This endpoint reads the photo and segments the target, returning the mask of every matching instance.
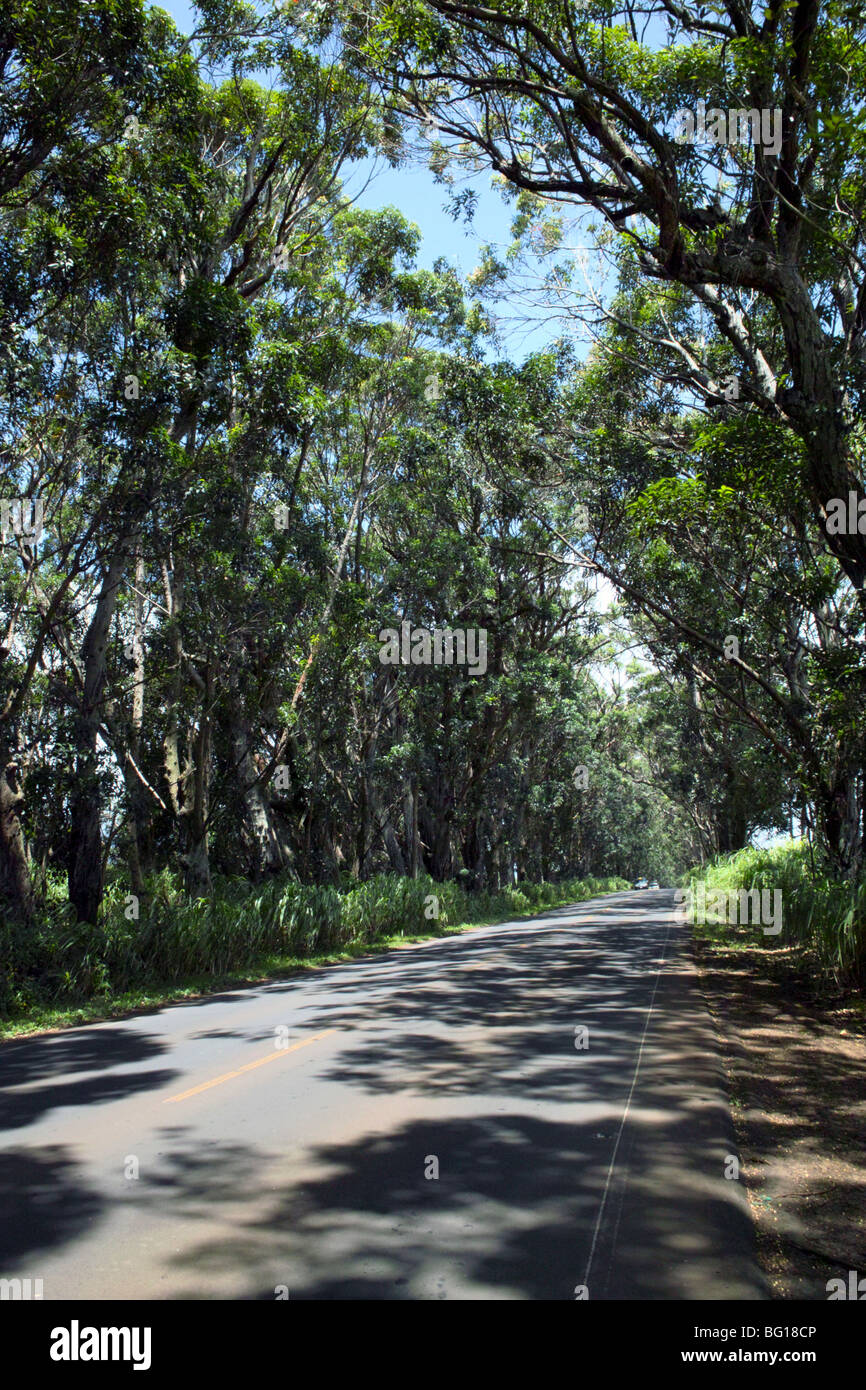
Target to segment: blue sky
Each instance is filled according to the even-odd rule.
[[[511,242],[510,227],[513,209],[494,188],[487,173],[460,182],[462,188],[468,182],[477,192],[477,204],[472,227],[456,221],[446,212],[447,188],[436,183],[433,174],[423,166],[391,169],[383,159],[356,164],[345,175],[345,191],[361,208],[374,209],[389,205],[397,207],[409,220],[418,224],[422,237],[418,260],[421,266],[430,268],[438,257],[445,257],[464,277],[480,263],[479,247],[485,243],[504,248]],[[531,351],[546,347],[553,338],[563,336],[563,328],[535,306],[514,302],[512,318],[507,305],[496,308],[508,355],[519,360]],[[182,31],[189,34],[195,23],[195,12],[187,0],[162,0],[160,7],[168,12]]]
[[[358,205],[364,208],[376,208],[393,204],[422,229],[423,239],[420,258],[422,266],[430,267],[439,256],[444,256],[466,274],[478,263],[478,246],[483,240],[501,243],[509,241],[510,211],[499,194],[491,188],[489,176],[480,176],[472,183],[480,195],[474,233],[467,234],[443,209],[448,191],[435,183],[433,175],[426,169],[404,168],[397,170],[390,169],[383,159],[356,166],[347,182],[346,192],[351,196],[358,193]],[[161,0],[160,7],[168,12],[182,31],[189,33],[195,22],[195,12],[187,0]],[[373,180],[364,188],[372,172]]]

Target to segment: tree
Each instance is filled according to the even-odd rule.
[[[458,0],[375,5],[341,15],[347,40],[389,95],[397,120],[437,122],[440,145],[458,158],[481,156],[511,188],[596,210],[628,246],[642,275],[681,287],[705,312],[733,353],[744,399],[769,420],[787,425],[804,443],[808,497],[817,523],[825,526],[831,499],[863,494],[859,418],[863,404],[866,313],[863,227],[864,145],[858,105],[865,78],[862,17],[844,3],[767,4],[758,14],[734,0],[713,8],[655,0],[649,6],[589,4],[576,8],[563,0],[497,0],[484,6]],[[828,544],[865,605],[866,533],[829,529]],[[675,339],[666,345],[682,382],[705,394],[709,376],[699,351]],[[696,117],[698,101],[725,119],[721,128],[714,116],[707,141],[677,139],[684,109]]]

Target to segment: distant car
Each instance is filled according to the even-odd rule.
[[[649,887],[648,879],[644,878],[639,878],[633,882],[633,889],[645,889]]]
[[[649,888],[657,890],[660,886],[658,881],[654,880],[649,883]]]

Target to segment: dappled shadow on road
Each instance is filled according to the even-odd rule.
[[[270,984],[260,994],[287,998],[294,1024],[340,1041],[317,1061],[313,1050],[297,1072],[268,1067],[262,1099],[272,1113],[284,1105],[283,1152],[269,1152],[242,1134],[206,1141],[191,1122],[159,1130],[154,1158],[122,1197],[102,1197],[103,1217],[114,1202],[134,1203],[160,1231],[155,1296],[269,1298],[284,1284],[293,1298],[570,1298],[587,1281],[591,1298],[753,1298],[763,1296],[752,1261],[751,1228],[738,1183],[725,1180],[726,1158],[735,1151],[710,1024],[691,977],[683,934],[635,897],[551,913],[513,929],[479,930],[320,973],[321,985],[292,996],[293,981]],[[80,1087],[158,1085],[166,1074],[145,1068],[126,1074],[81,1078],[89,1058],[96,1072],[106,1056],[92,1033],[94,1051],[69,1055]],[[139,1033],[107,1040],[116,1064],[143,1063],[166,1045]],[[314,1103],[299,1112],[314,1124],[317,1113],[328,1117],[328,1139],[306,1134],[293,1106],[303,1085]],[[50,1104],[64,1104],[54,1064],[33,1075],[52,1077]],[[82,1211],[99,1214],[100,1202],[67,1186]],[[70,1225],[58,1221],[56,1242],[77,1235],[74,1200]],[[232,1116],[231,1097],[208,1091],[202,1115],[218,1099]],[[195,1037],[234,1037],[232,1029],[202,1029]]]
[[[12,1263],[26,1256],[36,1261],[30,1271],[30,1278],[41,1277],[37,1256],[74,1239],[96,1219],[103,1205],[101,1197],[80,1181],[77,1165],[61,1146],[44,1146],[39,1148],[11,1149],[0,1152],[0,1275],[5,1275]]]
[[[28,1126],[47,1112],[64,1107],[96,1105],[149,1090],[171,1079],[175,1074],[173,1069],[145,1069],[140,1065],[166,1052],[166,1041],[119,1024],[113,1027],[54,1034],[7,1044],[0,1051],[0,1130],[5,1131]],[[139,1069],[124,1073],[116,1069],[127,1066]]]
[[[636,946],[632,926],[600,927],[594,924],[577,929],[530,928],[511,939],[477,937],[474,941],[438,943],[435,950],[393,955],[360,983],[358,976],[329,982],[329,1003],[311,1000],[295,1014],[315,1013],[315,1028],[334,1027],[346,1041],[325,1075],[332,1079],[370,1092],[457,1096],[501,1092],[510,1097],[526,1085],[537,1098],[547,1101],[599,1097],[598,1084],[620,1096],[622,1070],[634,1055],[648,1007],[651,986],[660,968],[670,973],[672,965],[663,966],[665,931],[657,925],[648,927]],[[689,1049],[689,1038],[669,1011],[655,1018],[656,1033],[670,1031],[682,1059]],[[691,1043],[698,1054],[707,1046],[704,1037]],[[586,1039],[575,1036],[578,1029],[587,1029]]]
[[[763,1289],[753,1263],[751,1226],[738,1184],[724,1176],[734,1145],[709,1021],[698,998],[681,945],[656,918],[636,941],[630,925],[525,928],[512,939],[477,937],[387,958],[361,990],[357,976],[329,982],[328,1001],[316,1007],[316,1027],[336,1027],[347,1041],[319,1071],[317,1081],[371,1096],[365,1122],[342,1142],[305,1146],[303,1134],[292,1133],[292,1162],[271,1157],[258,1173],[255,1156],[233,1144],[220,1177],[215,1156],[168,1155],[160,1175],[141,1197],[201,1220],[203,1235],[172,1262],[191,1282],[182,1297],[206,1297],[209,1281],[242,1297],[270,1297],[280,1283],[296,1298],[570,1298],[586,1277],[592,1298],[762,1297]],[[575,1026],[588,1028],[588,1048],[575,1049]],[[439,1177],[424,1176],[435,1158]],[[245,1202],[232,1200],[242,1182]]]
[[[0,1083],[5,1087],[28,1084],[43,1080],[52,1083],[73,1073],[107,1070],[116,1066],[138,1062],[163,1049],[164,1044],[153,1036],[120,1024],[85,1028],[22,1038],[3,1044],[0,1048]]]
[[[581,1275],[579,1233],[592,1214],[593,1190],[580,1182],[580,1159],[567,1128],[518,1114],[493,1117],[412,1122],[347,1145],[320,1146],[313,1155],[324,1176],[272,1193],[257,1217],[237,1223],[222,1239],[206,1238],[174,1263],[194,1281],[204,1272],[230,1271],[245,1297],[272,1297],[276,1284],[286,1284],[292,1298],[429,1298],[470,1296],[479,1290],[491,1297],[568,1298]],[[434,1155],[439,1163],[439,1180],[424,1178]],[[175,1170],[171,1178],[183,1190],[188,1173]],[[199,1284],[192,1282],[187,1297],[201,1296]]]
[[[81,1106],[84,1118],[90,1109],[127,1096],[144,1095],[175,1076],[174,1070],[146,1065],[166,1050],[165,1042],[140,1031],[121,1025],[58,1033],[9,1043],[0,1048],[0,1129],[5,1133],[25,1129],[54,1110]],[[73,1242],[108,1206],[107,1194],[95,1191],[84,1179],[75,1157],[65,1145],[24,1145],[0,1150],[0,1276],[12,1263]],[[85,1140],[87,1119],[81,1122]]]
[[[172,1270],[189,1280],[180,1297],[198,1298],[228,1286],[235,1297],[270,1298],[277,1285],[285,1285],[293,1298],[490,1298],[569,1299],[585,1278],[608,1171],[610,1138],[591,1123],[554,1122],[512,1112],[478,1117],[447,1117],[407,1122],[344,1144],[315,1146],[309,1157],[320,1175],[263,1183],[254,1155],[233,1144],[228,1153],[190,1160],[189,1155],[172,1157],[150,1195],[188,1218],[198,1215],[202,1234],[171,1261]],[[652,1146],[632,1141],[628,1156],[630,1191],[624,1196],[615,1185],[587,1281],[592,1298],[756,1297],[760,1290],[749,1264],[749,1223],[741,1209],[731,1204],[718,1171],[708,1171],[700,1156],[685,1183],[682,1170],[683,1147],[695,1140],[690,1125],[659,1113]],[[667,1161],[677,1197],[663,1185]],[[237,1205],[238,1181],[243,1180],[244,1206]],[[427,1176],[435,1158],[439,1178]]]

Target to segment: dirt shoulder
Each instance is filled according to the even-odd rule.
[[[741,1167],[757,1229],[759,1257],[775,1297],[826,1300],[828,1279],[847,1278],[851,1269],[866,1277],[866,1016],[862,1002],[833,996],[795,952],[750,948],[730,948],[697,941],[696,950],[701,986],[720,1037],[729,1084]]]

